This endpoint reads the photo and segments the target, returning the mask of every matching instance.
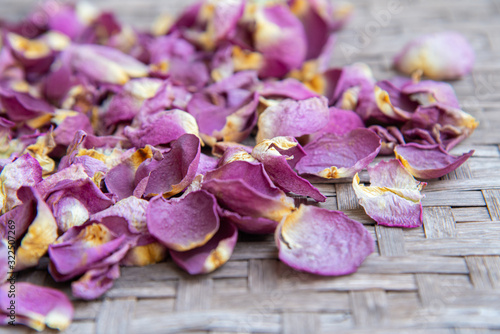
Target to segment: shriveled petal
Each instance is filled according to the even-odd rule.
[[[169,248],[179,251],[185,251],[202,246],[210,240],[218,230],[220,222],[217,213],[217,201],[213,195],[203,190],[192,192],[180,199],[175,199],[167,201],[161,197],[156,197],[151,200],[148,206],[147,213],[147,225],[150,232],[155,237],[163,244]]]
[[[432,79],[441,80],[450,80],[457,79],[469,73],[472,69],[474,62],[474,52],[468,41],[460,34],[456,32],[449,31],[420,36],[410,41],[394,59],[394,64],[397,69],[402,72],[409,75],[418,70],[422,71],[424,75]]]
[[[419,191],[427,184],[416,181],[397,159],[393,159],[389,161],[383,161],[373,167],[368,167],[371,185],[367,187],[361,184],[358,175],[355,175],[353,182],[353,187],[360,204],[364,207],[366,213],[380,225],[406,227],[417,227],[422,225],[422,205],[420,201],[424,197]]]
[[[16,206],[22,203],[17,196],[17,190],[23,186],[35,186],[42,181],[42,169],[38,161],[27,153],[5,166],[0,174],[0,199],[2,206],[2,214],[10,210]]]
[[[147,198],[159,194],[163,194],[166,198],[177,194],[186,188],[193,180],[196,175],[200,157],[200,142],[198,138],[191,134],[184,134],[172,143],[171,149],[151,172],[147,178],[144,194]]]
[[[343,136],[339,136],[327,133],[306,145],[303,150],[308,154],[297,163],[296,168],[299,174],[310,174],[317,175],[324,178],[333,179],[347,177],[351,177],[364,168],[376,157],[381,147],[381,142],[379,137],[374,133],[367,129],[355,129]]]
[[[384,155],[391,155],[394,153],[394,149],[397,145],[401,144],[405,144],[405,140],[403,135],[397,127],[392,126],[384,127],[377,125],[373,125],[368,128],[379,136],[381,140],[381,149],[379,154]]]
[[[318,97],[318,94],[306,87],[304,84],[297,80],[292,78],[288,78],[283,80],[268,80],[264,82],[258,91],[260,95],[266,98],[274,98],[279,97],[284,98],[288,98],[296,100],[303,100],[308,99],[314,97]]]
[[[53,171],[55,167],[55,163],[53,159],[49,155],[55,147],[55,144],[52,131],[46,133],[39,136],[34,144],[27,146],[24,152],[29,154],[35,158],[39,163],[42,168],[43,175],[49,174]]]
[[[19,92],[8,88],[4,88],[2,84],[0,87],[0,102],[6,112],[9,119],[16,122],[27,121],[43,116],[51,115],[55,110],[55,108],[44,100],[34,97],[26,92]],[[36,123],[31,125],[37,125]]]
[[[289,136],[298,137],[314,133],[324,127],[329,121],[330,114],[327,105],[327,100],[323,97],[319,98],[316,97],[300,101],[295,101],[287,99],[275,105],[269,107],[259,116],[258,125],[258,131],[256,141],[259,142],[279,136]]]
[[[370,234],[362,224],[347,217],[344,213],[301,204],[300,208],[284,218],[276,230],[275,238],[279,253],[280,260],[295,269],[319,275],[332,276],[346,275],[355,272],[367,256],[374,251],[374,242]]]
[[[171,250],[170,255],[175,263],[192,275],[209,273],[217,269],[228,261],[232,253],[238,237],[238,231],[231,223],[223,223],[220,227],[216,234],[203,246],[182,252]]]
[[[13,320],[17,323],[21,323],[38,331],[44,330],[46,326],[56,329],[65,330],[70,324],[73,318],[74,310],[72,305],[67,296],[61,291],[54,289],[45,287],[37,286],[27,282],[15,282],[15,315]],[[8,282],[0,286],[0,307],[3,314],[9,315],[9,308],[13,299],[8,296],[12,294],[10,291],[12,285]]]
[[[36,215],[29,227],[19,246],[16,251],[16,269],[17,271],[37,265],[40,258],[46,253],[48,248],[58,237],[57,228],[57,224],[49,207],[34,188],[28,187],[23,187],[18,191],[18,195],[23,202],[35,200],[37,204],[36,211]]]
[[[74,138],[74,134],[79,130],[82,130],[89,134],[95,133],[88,117],[84,114],[78,112],[72,111],[60,110],[56,110],[55,117],[51,120],[58,125],[54,131],[54,137],[55,143],[61,145],[65,146],[69,146],[72,142]]]
[[[73,296],[86,300],[92,300],[99,297],[112,287],[114,280],[120,277],[120,272],[118,263],[107,267],[88,270],[81,278],[71,283],[72,292]]]
[[[293,203],[281,190],[275,187],[261,164],[255,164],[244,161],[234,161],[206,174],[202,187],[216,196],[220,205],[224,208],[235,212],[243,216],[262,217],[277,221],[290,212],[293,208]]]
[[[254,147],[251,155],[262,163],[266,171],[275,184],[285,192],[292,192],[299,195],[308,196],[319,202],[324,202],[326,198],[320,191],[313,186],[306,180],[298,176],[286,161],[293,158],[281,153],[300,144],[292,137],[275,137],[275,138],[263,141]]]
[[[473,155],[474,151],[473,150],[458,157],[452,155],[447,152],[439,145],[428,145],[426,146],[413,143],[396,146],[394,151],[397,159],[399,159],[403,165],[414,177],[426,179],[438,178],[454,170],[464,163],[469,158]]]
[[[429,80],[426,80],[406,85],[402,89],[402,93],[409,95],[411,100],[419,102],[420,105],[427,106],[432,104],[439,103],[455,108],[460,108],[458,100],[453,87],[448,83]]]

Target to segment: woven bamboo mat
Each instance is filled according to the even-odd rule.
[[[477,152],[467,163],[439,180],[431,181],[424,191],[424,227],[415,229],[388,228],[375,225],[358,204],[350,183],[325,183],[317,186],[329,199],[319,206],[344,211],[353,218],[365,224],[377,242],[377,249],[353,275],[335,278],[317,277],[293,271],[279,262],[272,236],[244,236],[238,244],[230,261],[220,269],[209,275],[191,277],[180,270],[170,261],[142,268],[122,268],[122,275],[104,298],[91,302],[75,301],[75,319],[68,333],[405,333],[500,333],[500,1],[475,0],[391,1],[353,1],[356,9],[354,19],[339,36],[334,64],[341,65],[357,61],[364,61],[371,66],[378,80],[396,75],[390,68],[392,56],[411,38],[419,34],[445,30],[456,30],[464,34],[473,45],[477,58],[473,74],[453,84],[464,109],[476,117],[481,123],[473,135],[452,151],[457,154],[473,149]],[[177,9],[193,1],[140,1],[98,0],[99,7],[115,10],[123,21],[146,27],[156,15],[173,6]],[[0,16],[14,19],[25,14],[37,0],[0,0]],[[46,271],[47,260],[36,269],[22,274],[20,280],[61,288],[70,294],[69,284],[57,285]],[[0,333],[32,333],[27,328],[0,329]],[[399,4],[396,11],[388,12],[390,2]]]

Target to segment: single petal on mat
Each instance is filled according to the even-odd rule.
[[[64,330],[70,325],[73,318],[74,310],[72,305],[67,296],[62,292],[58,290],[41,286],[37,286],[27,282],[15,282],[15,323],[21,323],[38,331],[44,330],[46,326],[56,329]],[[9,314],[9,308],[13,299],[9,297],[12,284],[8,282],[0,286],[0,302],[1,312],[5,314]]]
[[[425,179],[439,178],[456,169],[474,154],[474,149],[458,157],[452,155],[447,152],[439,145],[421,145],[413,143],[396,146],[394,151],[397,159],[399,159],[405,168],[415,177]]]
[[[301,205],[299,209],[284,218],[276,230],[275,238],[279,253],[280,260],[295,269],[319,275],[332,276],[346,275],[355,272],[367,256],[374,251],[374,242],[370,234],[362,224],[347,217],[344,213],[311,206]]]
[[[381,142],[379,137],[374,133],[367,129],[355,129],[343,136],[338,136],[334,134],[327,133],[306,145],[303,150],[308,154],[297,163],[296,168],[299,174],[310,174],[319,176],[324,178],[333,179],[347,177],[351,177],[364,168],[376,157],[381,147]]]
[[[460,33],[449,31],[420,36],[410,41],[394,59],[394,64],[397,69],[402,72],[409,75],[418,70],[423,71],[424,75],[432,79],[441,80],[450,80],[457,79],[469,73],[472,69],[475,57],[474,52],[470,44]]]
[[[413,227],[418,227],[422,225],[422,207],[421,200],[424,196],[419,192],[427,183],[417,182],[396,158],[389,161],[383,161],[373,167],[368,167],[371,185],[365,186],[360,184],[359,176],[355,175],[353,182],[353,187],[360,204],[364,208],[366,213],[380,225],[404,227],[408,228]]]
[[[160,196],[152,199],[149,204],[147,211],[147,225],[150,232],[156,238],[163,244],[169,248],[178,251],[185,251],[202,246],[208,242],[218,230],[220,223],[219,217],[217,213],[217,201],[213,195],[203,190],[190,192],[186,197],[178,199],[166,200]]]
[[[238,237],[238,230],[230,223],[223,223],[220,227],[216,234],[203,246],[182,252],[171,250],[170,255],[175,263],[192,275],[209,273],[215,270],[227,262],[232,254],[235,245]]]

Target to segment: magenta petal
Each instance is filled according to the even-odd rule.
[[[186,188],[193,180],[196,174],[200,158],[200,142],[198,138],[191,134],[184,134],[172,143],[172,148],[149,174],[147,184],[144,191],[144,196],[149,197],[158,194],[162,194],[167,197],[173,196]]]
[[[376,157],[381,147],[381,142],[379,137],[374,133],[367,129],[355,129],[343,136],[338,136],[334,134],[325,134],[314,141],[306,145],[303,150],[308,154],[297,163],[296,168],[299,174],[311,174],[331,179],[347,177],[351,177],[364,168]]]
[[[258,125],[258,130],[256,141],[259,142],[279,136],[288,136],[299,137],[305,135],[311,134],[323,128],[329,121],[330,114],[327,105],[327,100],[323,97],[319,98],[315,97],[306,100],[298,101],[287,99],[269,107],[259,116]]]
[[[0,287],[0,307],[3,314],[8,315],[12,300],[15,300],[15,323],[21,323],[39,331],[44,330],[46,326],[56,329],[65,330],[70,324],[73,318],[74,310],[72,305],[67,296],[60,291],[50,288],[38,286],[25,282],[15,282],[15,299],[10,298],[11,283],[9,281]]]
[[[436,103],[440,103],[455,108],[460,108],[458,100],[453,87],[448,83],[429,80],[425,80],[417,83],[412,83],[401,88],[403,93],[409,95],[411,100],[418,101],[421,105],[425,106]]]
[[[120,277],[120,270],[118,264],[114,264],[114,265],[107,267],[88,270],[80,279],[71,283],[72,292],[73,296],[87,300],[92,300],[98,298],[112,287],[114,280]]]
[[[474,62],[474,51],[466,39],[459,33],[450,31],[435,33],[418,37],[409,42],[395,58],[394,61],[395,67],[400,71],[406,74],[411,74],[418,70],[422,70],[423,74],[433,79],[442,80],[450,80],[457,79],[469,73],[472,69]]]
[[[318,94],[314,92],[307,88],[304,84],[297,80],[292,78],[288,78],[283,80],[269,80],[265,81],[258,91],[260,95],[266,98],[275,98],[277,97],[288,98],[296,100],[303,100],[308,99],[314,97],[318,97]]]
[[[219,227],[220,222],[217,213],[217,205],[215,197],[206,191],[201,190],[192,192],[182,198],[167,201],[161,197],[156,197],[151,200],[147,209],[147,225],[151,234],[167,247],[179,251],[186,251],[206,244],[216,232]]]
[[[383,161],[373,167],[368,167],[368,172],[370,176],[370,186],[366,186],[359,184],[360,180],[357,174],[353,180],[353,188],[359,200],[360,205],[364,207],[366,213],[380,225],[406,227],[406,228],[422,226],[422,205],[420,201],[424,196],[419,192],[426,184],[415,180],[412,176],[396,158],[389,161]]]
[[[78,130],[82,130],[89,134],[93,134],[94,131],[90,122],[89,118],[84,114],[80,113],[75,113],[77,114],[65,117],[63,121],[59,123],[54,131],[54,139],[57,144],[65,146],[69,146],[72,142],[75,134]]]
[[[262,217],[277,221],[280,221],[283,216],[287,214],[293,209],[293,205],[286,197],[283,191],[275,187],[261,164],[256,164],[243,161],[234,161],[206,174],[202,187],[216,196],[220,205],[224,208],[244,216],[258,217]]]
[[[464,163],[467,159],[473,155],[474,150],[457,157],[454,156],[445,151],[440,145],[431,145],[425,146],[413,143],[396,146],[395,151],[396,156],[410,173],[415,177],[426,179],[438,178],[454,170]]]
[[[383,127],[379,125],[373,125],[368,128],[375,133],[380,137],[381,141],[381,149],[379,153],[381,155],[393,155],[395,146],[399,144],[405,144],[405,141],[403,135],[398,128],[393,126]]]
[[[279,253],[280,260],[295,269],[315,274],[329,276],[347,275],[355,272],[367,256],[374,251],[374,242],[370,234],[362,224],[347,217],[344,213],[311,206],[301,205],[297,210],[283,219],[276,231],[275,238]]]
[[[0,87],[0,103],[7,114],[10,120],[17,122],[24,121],[44,115],[54,113],[55,108],[44,100],[36,98],[27,93],[15,91],[9,88]]]
[[[170,255],[175,263],[192,275],[210,273],[218,268],[228,261],[232,253],[238,237],[238,231],[231,223],[223,223],[220,227],[216,234],[203,246],[182,252],[171,250]]]
[[[330,107],[329,111],[330,115],[328,124],[324,127],[310,136],[309,140],[312,141],[321,136],[325,133],[331,133],[340,136],[344,135],[353,130],[357,128],[365,128],[364,123],[359,115],[353,111],[349,110],[345,110],[334,107]]]
[[[299,145],[295,138],[291,137],[276,137],[270,140],[265,140],[254,147],[251,155],[262,163],[266,171],[275,184],[285,192],[292,192],[299,195],[308,196],[319,202],[324,202],[326,198],[320,191],[313,186],[306,180],[298,176],[287,162],[288,156],[278,150],[279,149],[286,152],[287,148]]]

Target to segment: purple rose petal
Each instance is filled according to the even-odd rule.
[[[424,146],[413,143],[396,146],[394,151],[397,159],[399,159],[405,168],[415,177],[423,179],[429,179],[441,177],[456,169],[474,154],[474,150],[463,154],[462,156],[456,157],[446,152],[440,145]]]
[[[343,136],[339,136],[327,133],[306,145],[303,150],[308,154],[297,163],[296,168],[299,174],[308,174],[317,175],[324,178],[333,179],[353,176],[367,166],[376,157],[380,150],[381,146],[380,138],[374,133],[367,129],[355,129]]]
[[[37,286],[27,282],[15,282],[15,324],[20,323],[30,327],[38,331],[44,330],[46,326],[63,331],[68,328],[73,318],[74,310],[72,305],[67,296],[60,291],[50,288]],[[13,299],[9,297],[10,294],[11,284],[8,282],[0,286],[0,303],[1,313],[7,316],[9,315],[9,308]],[[4,324],[13,319],[9,318]]]
[[[326,198],[320,191],[313,186],[306,180],[298,176],[289,165],[287,161],[291,157],[286,154],[289,149],[299,145],[295,138],[291,137],[276,137],[269,140],[265,140],[254,147],[252,152],[252,156],[261,162],[269,176],[274,183],[285,192],[292,192],[299,195],[310,197],[319,202],[324,202]],[[282,151],[281,153],[278,149]]]
[[[222,223],[216,234],[205,244],[203,246],[182,252],[171,250],[170,254],[174,262],[189,273],[193,275],[209,273],[217,269],[228,261],[234,249],[238,236],[238,231],[231,223]]]
[[[389,161],[383,161],[373,167],[368,167],[368,172],[370,176],[370,186],[361,185],[359,177],[356,174],[353,180],[353,187],[360,204],[364,208],[366,213],[380,225],[404,227],[409,228],[422,226],[422,205],[420,201],[424,196],[419,192],[426,184],[415,180],[412,176],[396,158]]]
[[[179,199],[174,199],[167,201],[161,197],[156,197],[150,201],[147,211],[147,225],[150,233],[166,246],[171,249],[179,251],[185,251],[202,246],[208,242],[218,230],[220,222],[217,213],[217,203],[215,197],[211,194],[203,190],[190,192],[186,197]]]
[[[441,80],[450,80],[457,79],[469,73],[472,69],[474,62],[474,51],[466,39],[459,33],[450,31],[435,33],[418,37],[409,42],[398,55],[394,58],[394,64],[397,69],[402,72],[409,75],[418,70],[422,71],[424,75],[432,79]]]
[[[329,276],[347,275],[355,272],[367,256],[374,251],[374,242],[370,234],[362,224],[347,217],[344,213],[311,206],[301,205],[298,210],[285,217],[276,230],[275,237],[276,243],[279,250],[279,259],[294,269],[320,275]]]

